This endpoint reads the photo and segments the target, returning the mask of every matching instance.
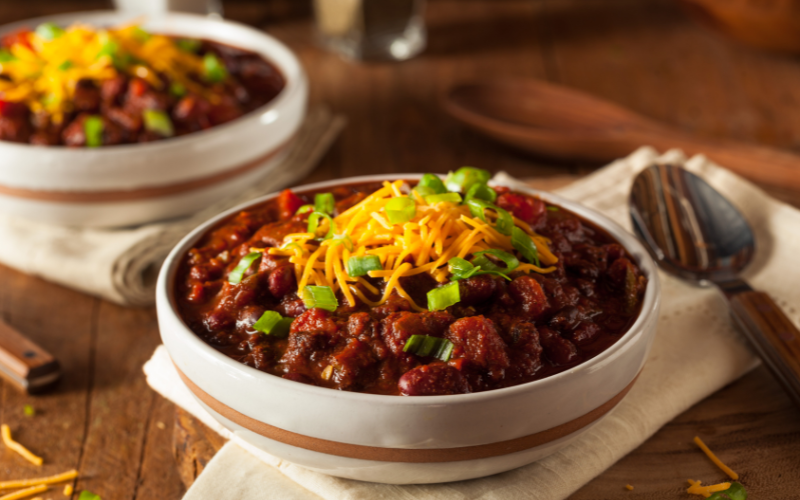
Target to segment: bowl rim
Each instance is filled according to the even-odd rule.
[[[265,32],[241,23],[221,18],[215,18],[192,13],[176,12],[169,12],[156,16],[144,17],[142,24],[146,24],[150,19],[158,20],[174,18],[213,24],[220,24],[261,37],[271,43],[296,66],[296,77],[291,77],[288,73],[286,65],[276,61],[274,55],[244,47],[240,47],[260,55],[279,70],[285,81],[285,85],[275,97],[263,105],[231,121],[200,131],[150,142],[113,145],[97,148],[74,148],[64,145],[40,146],[31,144],[0,140],[0,148],[15,150],[19,153],[32,152],[64,153],[77,156],[90,154],[94,156],[110,156],[118,154],[142,153],[146,152],[156,154],[163,149],[179,148],[196,139],[205,139],[211,134],[239,126],[254,119],[259,120],[303,89],[303,83],[306,79],[305,72],[299,60],[292,50],[282,42]],[[108,17],[138,19],[143,17],[114,10],[89,10],[56,14],[25,19],[0,25],[0,35],[31,25],[40,24],[44,22],[77,22],[82,18],[86,18],[86,24],[95,25],[100,19]],[[225,43],[215,38],[209,37],[210,42]],[[158,34],[181,35],[176,33],[160,33]],[[124,19],[113,24],[125,23]]]
[[[517,385],[474,393],[450,395],[410,397],[343,391],[300,383],[261,371],[229,358],[206,343],[191,330],[177,311],[174,288],[178,264],[187,250],[212,227],[224,219],[244,209],[276,198],[281,191],[274,192],[246,202],[223,212],[199,225],[174,246],[161,267],[156,287],[156,301],[158,318],[163,314],[169,314],[173,326],[178,326],[179,335],[201,351],[202,355],[212,357],[234,371],[241,371],[249,378],[261,381],[265,386],[276,384],[286,389],[318,397],[351,400],[355,402],[397,405],[425,406],[438,405],[467,405],[507,397],[514,397],[529,391],[559,383],[564,379],[578,372],[590,370],[645,333],[644,327],[658,312],[661,299],[660,282],[656,265],[644,247],[634,236],[608,217],[595,210],[552,193],[508,182],[490,182],[490,184],[507,186],[514,190],[539,196],[585,218],[608,232],[633,256],[648,279],[641,310],[636,320],[619,340],[596,356],[574,367],[551,376]],[[348,177],[290,187],[298,191],[312,191],[344,184],[352,184],[401,179],[418,180],[424,174],[416,173],[393,173]]]

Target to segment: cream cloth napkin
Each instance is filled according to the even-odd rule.
[[[257,450],[222,428],[200,407],[180,380],[162,346],[145,366],[148,383],[157,391],[194,414],[231,441],[219,451],[186,494],[185,500],[323,499],[330,500],[414,499],[421,500],[468,500],[563,499],[645,441],[670,420],[759,364],[730,324],[727,303],[716,290],[696,287],[661,273],[663,303],[653,350],[636,384],[617,408],[576,442],[554,454],[528,466],[486,478],[447,484],[399,486],[346,480],[315,473]],[[754,287],[771,293],[788,314],[788,304],[800,304],[800,292],[793,273],[800,250],[800,211],[771,198],[750,183],[698,156],[686,162],[682,154],[674,150],[659,158],[652,148],[642,148],[627,158],[618,161],[558,191],[562,195],[598,210],[630,229],[627,201],[633,175],[656,160],[683,164],[722,192],[743,212],[756,231],[758,246],[755,262],[747,269],[746,277]],[[496,180],[511,185],[519,182],[501,173]],[[796,312],[789,317],[798,324]]]
[[[154,286],[159,267],[170,250],[182,237],[201,223],[223,211],[245,201],[290,185],[309,174],[339,134],[345,123],[345,118],[333,114],[326,108],[318,107],[310,110],[286,158],[249,189],[230,198],[214,201],[206,208],[190,217],[129,228],[115,229],[86,229],[50,225],[21,219],[7,214],[0,214],[0,263],[24,272],[125,305],[149,305],[155,301]]]

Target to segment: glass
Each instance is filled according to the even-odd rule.
[[[314,0],[314,6],[317,32],[321,44],[330,50],[352,59],[373,60],[404,60],[415,56],[425,49],[426,35],[423,17],[424,0]]]

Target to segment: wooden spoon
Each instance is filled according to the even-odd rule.
[[[800,156],[794,154],[756,145],[699,137],[643,116],[617,105],[575,90],[533,79],[505,79],[456,86],[443,98],[443,107],[451,115],[465,124],[499,141],[536,154],[562,159],[607,162],[626,156],[641,146],[649,145],[662,152],[671,148],[680,148],[688,155],[703,154],[715,162],[756,182],[792,190],[800,190]]]

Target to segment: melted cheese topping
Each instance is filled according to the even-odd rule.
[[[188,91],[203,95],[207,93],[190,75],[201,75],[203,70],[202,58],[195,54],[180,50],[172,39],[166,36],[146,33],[136,26],[127,26],[106,30],[97,30],[89,26],[77,24],[66,29],[63,34],[51,40],[45,40],[34,32],[27,35],[30,46],[22,43],[14,43],[9,50],[14,59],[0,63],[0,73],[11,80],[0,79],[0,97],[6,101],[25,102],[34,113],[43,111],[51,115],[54,122],[60,123],[65,112],[70,112],[77,82],[83,78],[99,81],[113,78],[122,72],[142,78],[158,90],[164,85],[156,72],[166,75],[174,82],[182,84]],[[130,59],[131,64],[115,65],[114,57],[109,51]]]
[[[341,291],[350,306],[355,306],[358,300],[370,306],[375,306],[385,303],[394,290],[417,311],[427,310],[415,303],[399,282],[400,278],[426,272],[440,283],[448,281],[448,261],[454,257],[464,257],[478,251],[496,249],[513,252],[511,238],[500,233],[490,224],[472,216],[467,206],[446,202],[430,204],[416,200],[416,214],[410,221],[396,224],[389,223],[385,205],[394,198],[406,197],[409,187],[402,179],[394,182],[384,182],[383,187],[333,219],[335,237],[317,244],[313,233],[294,233],[286,236],[281,247],[268,249],[268,254],[286,256],[295,267],[299,294],[306,285],[327,286],[335,292]],[[523,262],[515,269],[526,272],[548,273],[556,270],[553,266],[559,259],[548,249],[548,239],[535,233],[525,222],[515,218],[514,223],[526,232],[536,246],[541,263],[548,266],[544,268]],[[370,277],[383,279],[386,283],[383,294],[378,297],[378,290],[362,277],[350,277],[347,273],[347,263],[351,256],[377,255],[384,270],[368,272]],[[327,230],[327,223],[321,220],[322,229]],[[495,217],[493,212],[487,211],[487,218]]]
[[[43,460],[41,457],[35,455],[22,445],[12,439],[9,426],[3,423],[0,427],[0,432],[2,436],[2,439],[6,447],[16,452],[32,463],[38,466],[42,466]]]

